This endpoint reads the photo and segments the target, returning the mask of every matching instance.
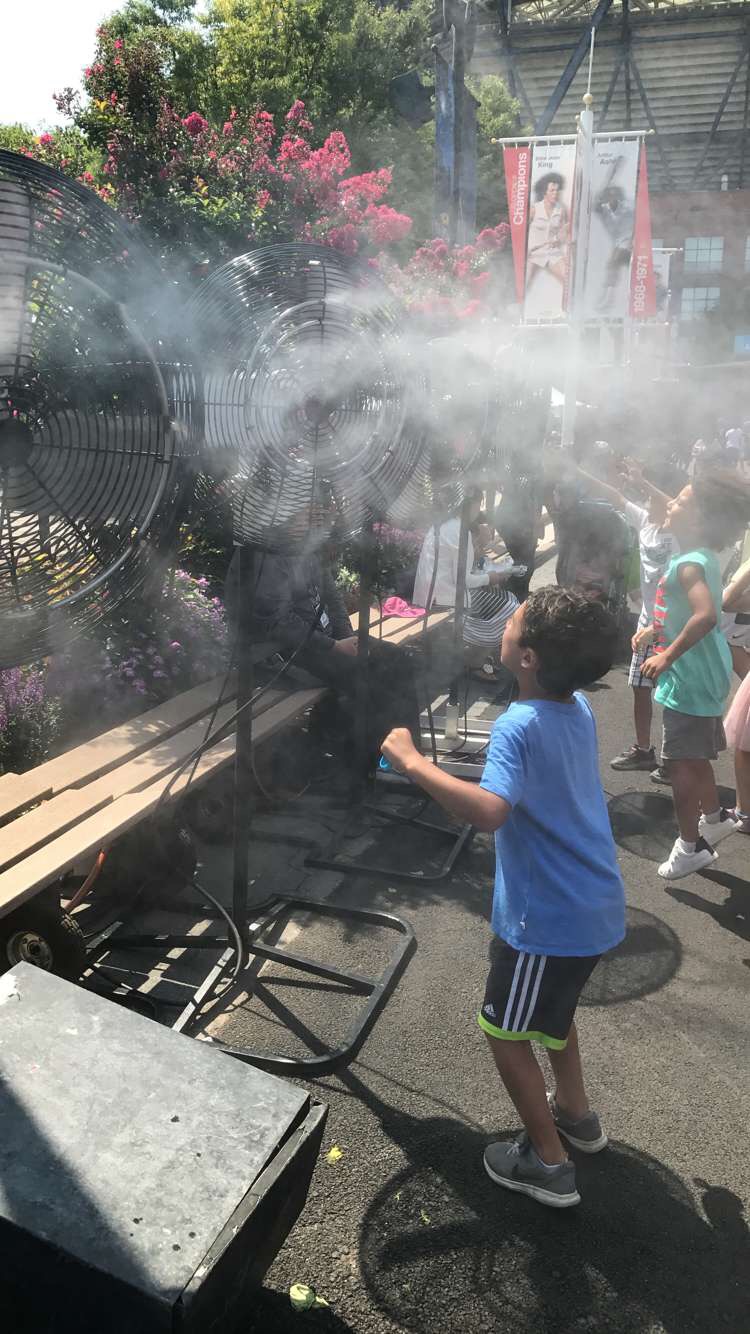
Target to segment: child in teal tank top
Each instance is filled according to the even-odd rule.
[[[643,664],[643,674],[657,683],[655,698],[664,708],[661,760],[671,780],[679,833],[668,859],[657,868],[660,876],[671,881],[701,869],[716,859],[716,845],[738,828],[732,814],[721,809],[711,762],[727,746],[721,721],[731,684],[731,653],[719,629],[722,597],[721,574],[716,552],[736,540],[750,517],[750,488],[736,473],[717,473],[699,476],[668,504],[664,528],[674,534],[682,553],[672,559],[658,585],[653,625],[640,629],[633,638],[633,647],[653,640],[659,650]]]
[[[671,661],[671,665],[659,676],[654,698],[660,705],[690,715],[716,717],[722,715],[731,684],[732,664],[729,646],[717,623],[685,653]],[[661,598],[658,592],[654,618],[657,650],[662,651],[677,640],[694,613],[689,597],[683,586],[681,573],[688,564],[698,567],[710,594],[713,610],[718,622],[722,599],[722,581],[719,561],[716,553],[705,548],[684,552],[672,558],[661,579]]]

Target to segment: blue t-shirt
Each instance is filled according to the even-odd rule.
[[[568,703],[536,699],[512,704],[494,725],[481,787],[505,799],[514,809],[496,835],[496,871],[492,918],[492,930],[514,948],[538,955],[587,956],[602,953],[616,946],[625,935],[625,895],[599,775],[596,730],[592,712],[585,697],[576,693]]]

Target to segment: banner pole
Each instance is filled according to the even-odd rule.
[[[583,302],[588,254],[589,222],[590,217],[594,135],[593,96],[588,91],[583,98],[584,108],[579,117],[578,144],[577,155],[580,159],[580,168],[577,173],[579,197],[575,212],[576,231],[573,259],[573,280],[571,286],[569,312],[569,341],[564,390],[565,398],[562,423],[561,440],[563,448],[570,448],[574,442],[578,392],[582,352]]]

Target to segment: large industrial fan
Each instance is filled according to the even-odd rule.
[[[178,392],[186,407],[183,432],[171,429],[168,384],[182,377],[172,341],[164,287],[150,258],[128,227],[93,193],[27,157],[0,151],[0,665],[22,664],[57,648],[135,591],[146,572],[145,543],[174,512],[180,484],[177,462],[192,428],[191,394],[183,383]]]
[[[182,465],[196,431],[194,400],[158,268],[128,226],[92,192],[28,157],[0,151],[0,668],[33,662],[59,650],[135,594],[153,566],[154,551],[170,545],[186,470]],[[67,953],[72,933],[57,911],[31,902],[11,914],[16,938],[35,942],[45,958]],[[173,427],[169,401],[178,395],[182,406],[180,428]]]
[[[190,306],[189,321],[193,336],[193,365],[202,385],[205,441],[204,467],[218,501],[231,513],[235,558],[237,717],[234,806],[233,940],[242,965],[254,958],[268,959],[345,985],[368,997],[358,1021],[337,1052],[296,1060],[227,1047],[235,1055],[268,1069],[323,1073],[352,1058],[415,946],[410,927],[392,915],[274,896],[248,910],[252,794],[253,600],[263,561],[279,554],[298,555],[314,541],[365,538],[375,522],[389,518],[411,489],[430,487],[424,470],[421,376],[406,342],[403,315],[390,293],[371,271],[328,248],[290,244],[257,251],[228,262],[206,280]],[[395,929],[401,939],[385,974],[371,982],[267,945],[268,932],[295,907]],[[362,680],[367,652],[369,601],[364,580],[359,631]],[[187,1030],[210,993],[204,986],[180,1026]],[[170,945],[196,944],[182,937],[169,937]],[[214,970],[211,988],[219,983],[220,973]],[[199,947],[211,947],[204,936]]]

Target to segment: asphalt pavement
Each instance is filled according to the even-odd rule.
[[[623,664],[589,694],[599,727],[602,773],[628,896],[628,935],[624,945],[597,967],[577,1016],[590,1095],[612,1140],[609,1149],[595,1158],[576,1157],[581,1205],[559,1213],[497,1188],[482,1170],[485,1143],[518,1129],[513,1109],[498,1080],[475,1019],[486,975],[493,857],[489,838],[477,835],[449,878],[432,884],[363,875],[332,880],[334,900],[399,913],[414,925],[419,948],[356,1060],[342,1074],[305,1085],[330,1108],[326,1137],[305,1210],[267,1276],[247,1333],[430,1334],[561,1334],[584,1331],[630,1334],[700,1334],[750,1330],[749,1152],[750,840],[737,834],[723,844],[716,867],[668,887],[655,873],[674,836],[670,794],[643,774],[615,773],[607,762],[631,737],[630,693]],[[232,1011],[224,1037],[290,1052],[317,1049],[340,1036],[360,1003],[329,983],[303,987],[289,971],[272,964],[263,971],[262,995]],[[390,932],[355,929],[300,918],[298,948],[359,972],[377,969],[389,955]],[[385,823],[351,848],[386,866],[417,869],[445,849],[443,837]],[[295,1314],[286,1295],[295,1282],[311,1284],[330,1306]],[[731,788],[731,762],[719,764],[719,779]],[[304,807],[304,818],[315,826],[315,802]]]

